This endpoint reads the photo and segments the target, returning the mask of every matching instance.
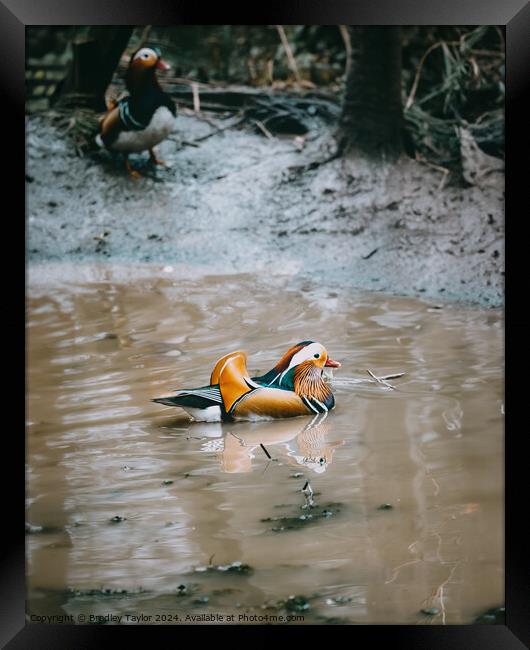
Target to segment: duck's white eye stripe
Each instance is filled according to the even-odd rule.
[[[134,58],[135,59],[141,58],[146,59],[147,59],[151,56],[155,56],[156,58],[156,54],[152,49],[148,48],[142,48],[142,49],[138,51]]]
[[[318,343],[313,343],[298,351],[292,358],[288,369],[293,367],[304,361],[314,358],[318,358],[317,355],[322,355],[324,350],[322,345]]]

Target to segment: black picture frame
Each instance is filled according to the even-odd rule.
[[[24,201],[22,174],[24,162],[21,125],[24,113],[24,60],[25,26],[32,25],[118,24],[204,24],[207,16],[209,24],[280,24],[467,25],[493,24],[506,26],[507,67],[506,90],[507,195],[506,250],[509,267],[506,285],[506,389],[507,425],[505,431],[505,513],[506,625],[420,626],[349,626],[345,632],[354,644],[364,638],[375,644],[387,643],[396,648],[478,648],[505,649],[530,647],[530,576],[525,528],[528,510],[524,479],[528,473],[528,462],[521,449],[527,431],[522,406],[527,387],[517,377],[524,377],[524,351],[528,348],[524,338],[530,324],[523,298],[527,271],[523,267],[525,238],[517,230],[527,218],[525,207],[527,178],[526,145],[530,49],[530,5],[524,0],[465,0],[428,1],[424,0],[377,1],[373,0],[316,0],[272,2],[228,8],[222,2],[207,8],[198,3],[165,0],[154,3],[130,0],[126,3],[118,0],[0,0],[0,73],[2,92],[4,135],[12,138],[7,169],[3,177],[4,206],[12,205],[3,215],[10,220],[10,249],[25,246],[25,227],[17,209]],[[39,625],[25,621],[25,543],[22,530],[25,446],[19,423],[23,412],[24,365],[18,355],[14,365],[18,400],[11,398],[7,407],[13,412],[16,426],[4,429],[15,441],[2,477],[8,481],[4,494],[15,506],[3,539],[8,543],[2,558],[0,605],[0,643],[6,648],[92,648],[122,641],[124,633],[129,641],[142,642],[141,636],[153,643],[153,635],[175,642],[185,627],[97,626]],[[13,331],[23,332],[25,264],[18,253],[16,262],[9,267],[9,287],[13,305],[9,320]],[[268,646],[279,629],[222,625],[221,634],[228,632],[234,642],[242,638]],[[286,643],[316,632],[311,626],[285,627],[280,630]],[[199,626],[192,626],[194,638],[203,637]],[[220,628],[209,627],[210,632],[219,633]],[[523,426],[517,427],[519,414]]]

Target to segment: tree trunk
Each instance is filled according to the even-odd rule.
[[[346,82],[346,88],[337,136],[340,151],[343,155],[356,152],[369,157],[378,158],[397,158],[403,150],[402,136],[403,118],[401,95],[401,44],[399,27],[373,26],[363,27],[349,26],[352,51]]]
[[[134,27],[118,26],[95,26],[89,28],[88,35],[74,39],[73,46],[74,57],[71,68],[61,90],[60,102],[88,107],[98,111],[106,110],[105,97],[105,92],[111,80],[120,58],[128,43]]]

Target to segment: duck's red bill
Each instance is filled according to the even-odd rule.
[[[337,368],[341,367],[341,366],[340,362],[334,360],[328,357],[328,358],[325,364],[325,367],[330,367]]]
[[[169,64],[162,59],[159,59],[156,65],[157,69],[164,70],[168,70],[172,67]]]

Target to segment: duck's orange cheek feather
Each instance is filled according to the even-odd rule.
[[[294,393],[280,389],[266,388],[255,390],[241,398],[235,405],[233,413],[234,417],[247,417],[253,415],[278,418],[294,417],[308,414],[309,410],[300,397]]]

